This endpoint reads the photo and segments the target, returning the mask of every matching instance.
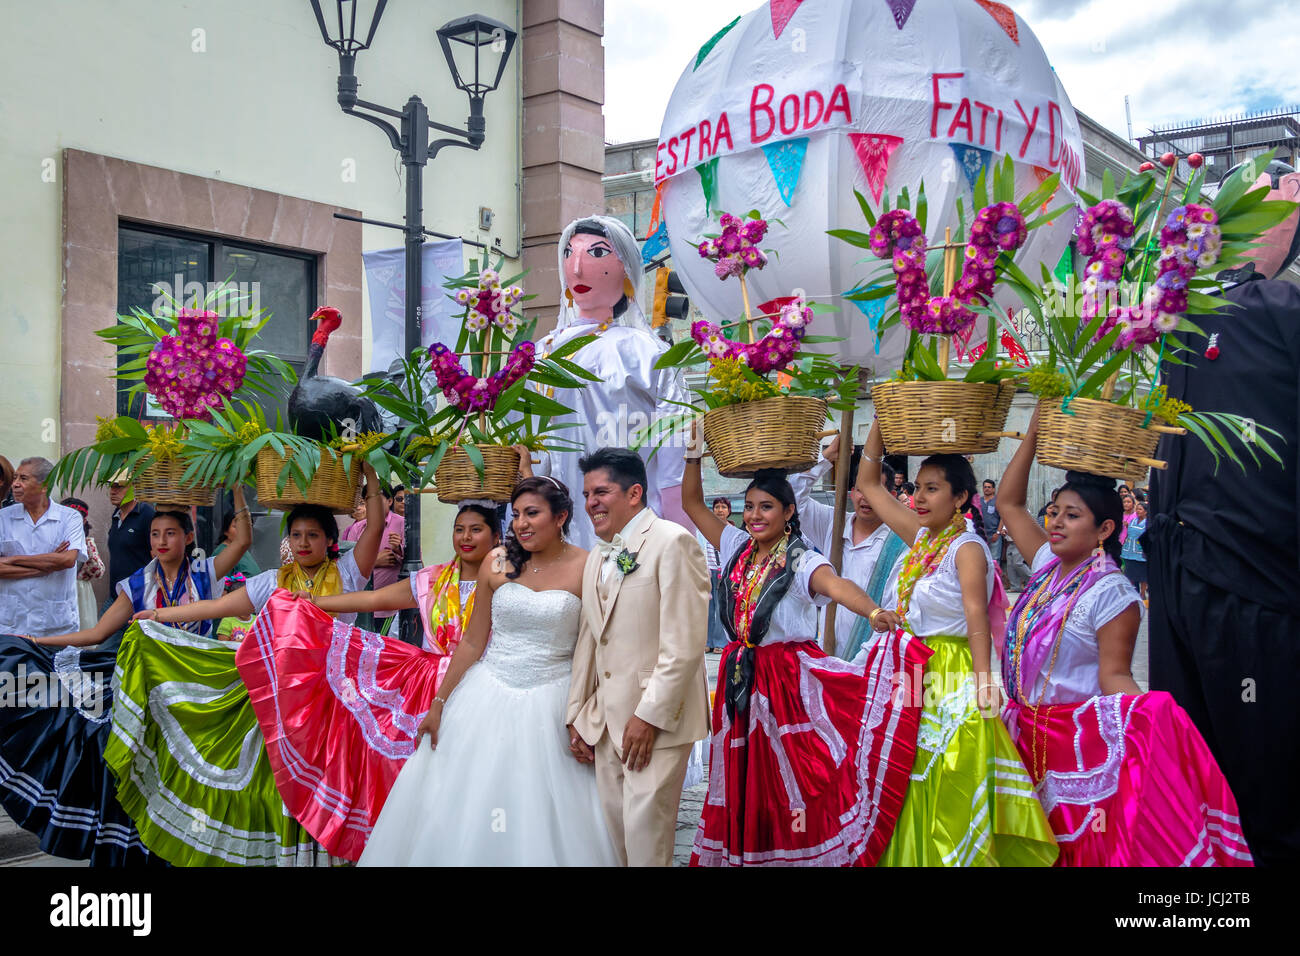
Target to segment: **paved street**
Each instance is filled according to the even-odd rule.
[[[18,827],[0,810],[0,866],[86,866],[85,861],[72,861],[50,856],[39,851],[36,838]],[[674,866],[687,866],[695,833],[707,788],[707,757],[706,753],[706,781],[685,791],[680,803],[674,860]],[[1147,627],[1145,619],[1139,631],[1134,657],[1134,677],[1143,691],[1148,688]],[[715,687],[720,655],[707,655],[706,659],[710,690]]]

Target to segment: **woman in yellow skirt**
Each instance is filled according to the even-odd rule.
[[[923,709],[915,762],[907,795],[891,841],[878,865],[935,866],[1051,865],[1058,853],[1055,839],[1018,752],[999,717],[1002,697],[991,668],[992,627],[1005,627],[1003,599],[987,544],[966,522],[976,485],[971,464],[960,454],[928,456],[918,471],[912,509],[895,499],[880,485],[880,461],[885,449],[877,422],[870,432],[858,472],[857,488],[891,529],[912,545],[899,576],[897,610],[906,630],[922,639],[933,650],[921,688],[903,688],[903,692],[922,695]]]

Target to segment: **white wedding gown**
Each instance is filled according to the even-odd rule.
[[[481,659],[468,670],[445,704],[436,751],[424,739],[403,767],[387,799],[360,860],[360,866],[460,865],[475,866],[615,866],[619,862],[602,813],[592,764],[580,764],[571,756],[565,717],[574,646],[577,639],[582,600],[565,590],[534,591],[517,582],[506,582],[493,595],[491,639]]]

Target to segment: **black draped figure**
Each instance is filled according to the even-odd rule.
[[[1300,662],[1300,286],[1273,278],[1289,264],[1300,242],[1294,220],[1277,227],[1256,261],[1262,272],[1245,269],[1221,274],[1231,307],[1221,315],[1195,317],[1212,342],[1189,337],[1195,355],[1190,364],[1165,366],[1168,395],[1190,403],[1194,410],[1229,410],[1281,434],[1281,438],[1261,431],[1283,460],[1281,465],[1260,451],[1261,466],[1243,472],[1225,459],[1217,466],[1205,446],[1192,438],[1164,438],[1157,455],[1168,462],[1168,471],[1152,473],[1149,526],[1141,542],[1148,558],[1150,601],[1150,688],[1169,691],[1190,715],[1212,750],[1238,800],[1244,832],[1257,864],[1274,865],[1300,860],[1300,818],[1294,803],[1300,778],[1300,713],[1295,694]],[[1300,174],[1276,162],[1267,171],[1280,198],[1295,199],[1300,192]]]

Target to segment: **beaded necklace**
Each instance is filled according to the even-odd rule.
[[[159,607],[169,607],[178,606],[186,592],[187,574],[187,564],[183,559],[173,582],[169,584],[161,563],[158,564],[158,576],[161,586],[158,590]]]
[[[903,626],[907,626],[906,617],[914,589],[921,579],[933,572],[942,561],[954,540],[966,530],[964,514],[958,513],[950,524],[934,537],[927,535],[910,549],[906,557],[898,579],[898,603],[896,612],[903,621]]]
[[[1012,646],[1006,649],[1014,683],[1016,700],[1024,705],[1022,657],[1029,637],[1044,614],[1061,598],[1066,598],[1067,602],[1054,636],[1049,663],[1036,701],[1030,706],[1033,730],[1031,737],[1031,772],[1035,781],[1041,781],[1046,774],[1047,748],[1047,730],[1039,726],[1038,715],[1053,672],[1065,627],[1078,600],[1084,592],[1082,586],[1091,562],[1083,561],[1058,588],[1053,589],[1060,566],[1044,577],[1021,609],[1010,635],[1013,640]],[[1040,737],[1042,741],[1041,758],[1039,745]]]
[[[750,640],[753,611],[765,584],[773,571],[784,567],[790,534],[786,533],[767,555],[757,565],[753,566],[755,542],[751,539],[742,556],[732,569],[731,581],[737,593],[733,623],[737,639],[742,641],[749,647],[756,646]]]

